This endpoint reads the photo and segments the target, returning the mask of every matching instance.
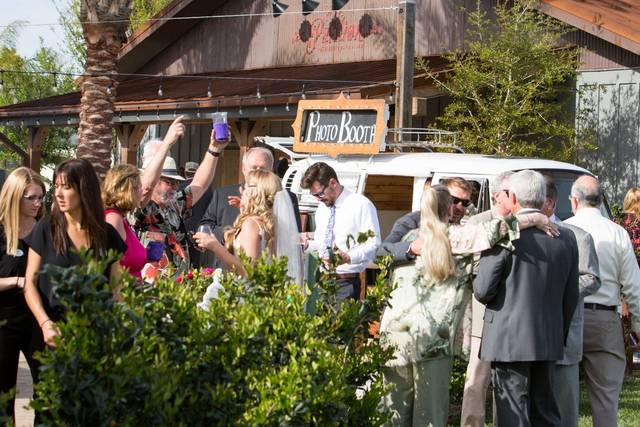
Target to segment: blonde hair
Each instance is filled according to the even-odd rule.
[[[626,213],[632,213],[640,217],[640,188],[633,188],[629,189],[625,196],[623,203],[623,208]]]
[[[265,247],[273,253],[274,225],[273,206],[276,193],[282,189],[280,178],[272,172],[262,169],[256,169],[248,172],[243,193],[243,197],[244,201],[241,206],[239,214],[232,226],[225,231],[224,235],[227,248],[233,253],[233,242],[237,234],[240,230],[245,220],[250,217],[258,217],[265,235]]]
[[[34,171],[26,167],[19,167],[9,174],[2,187],[0,194],[0,222],[3,225],[6,238],[6,253],[10,255],[16,255],[18,247],[19,233],[19,221],[21,201],[27,188],[30,184],[35,184],[41,187],[43,191],[43,197],[46,192],[42,178]],[[38,213],[37,218],[41,217],[43,213],[44,203],[42,203]]]
[[[135,208],[135,191],[136,185],[140,185],[139,182],[140,175],[139,170],[132,165],[128,164],[120,164],[110,169],[106,175],[102,185],[102,198],[105,208],[109,208],[116,209],[123,213],[127,213]]]
[[[424,242],[420,256],[427,274],[437,283],[444,281],[455,274],[455,263],[451,253],[451,246],[448,236],[446,220],[451,197],[446,187],[440,185],[436,185],[423,191],[421,203],[420,234]]]

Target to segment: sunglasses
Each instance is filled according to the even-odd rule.
[[[28,195],[24,195],[23,198],[24,199],[30,202],[35,203],[37,202],[42,203],[44,199],[44,196],[32,195],[26,196]]]
[[[327,185],[324,185],[321,191],[316,193],[310,193],[313,197],[318,198],[323,198],[325,195],[325,191],[327,187]]]
[[[461,199],[454,196],[450,196],[452,197],[452,204],[455,205],[460,204],[464,207],[468,207],[470,205],[471,201],[472,200],[466,199]]]

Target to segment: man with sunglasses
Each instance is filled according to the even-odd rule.
[[[409,213],[396,220],[390,233],[384,240],[378,249],[376,256],[383,256],[392,255],[394,264],[400,264],[409,262],[415,259],[421,252],[423,243],[421,237],[411,242],[403,242],[402,239],[409,231],[419,228],[420,215],[420,211],[418,210]],[[460,177],[452,177],[441,180],[440,183],[446,186],[452,197],[452,215],[450,221],[453,224],[459,224],[462,219],[467,213],[467,209],[471,203],[470,199],[472,190],[471,183]],[[425,188],[430,187],[430,179],[425,184]]]
[[[325,163],[319,162],[309,167],[302,178],[301,187],[308,190],[320,203],[315,214],[316,227],[314,240],[307,241],[305,250],[317,250],[321,258],[328,259],[330,250],[334,250],[342,262],[337,266],[338,282],[337,296],[338,302],[348,298],[358,299],[360,286],[359,275],[375,257],[376,250],[380,242],[380,232],[376,208],[370,200],[364,196],[350,191],[340,184],[335,170]],[[360,233],[365,233],[371,231],[375,235],[359,245],[355,241]]]

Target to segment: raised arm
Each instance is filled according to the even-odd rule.
[[[141,203],[141,207],[146,206],[151,198],[154,189],[160,178],[164,162],[172,146],[184,135],[185,127],[182,122],[183,116],[178,116],[170,126],[162,142],[148,165],[146,165],[141,177],[142,194]]]
[[[215,131],[212,129],[210,137],[210,142],[208,149],[205,153],[200,165],[196,171],[191,186],[190,184],[194,205],[198,202],[204,193],[211,185],[211,183],[215,174],[216,168],[220,155],[229,142],[230,141],[221,141],[215,139]]]

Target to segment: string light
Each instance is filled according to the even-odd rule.
[[[290,110],[289,102],[287,102],[285,106],[285,109],[288,113]]]
[[[211,81],[209,81],[207,91],[207,96],[208,98],[212,98],[213,94],[211,88]]]
[[[257,85],[256,97],[259,99],[261,98],[260,87],[261,86]]]
[[[163,90],[162,83],[160,83],[159,88],[157,93],[158,95],[158,97],[163,97]]]
[[[302,84],[301,97],[302,99],[306,99],[305,86],[305,84]]]
[[[144,21],[149,23],[158,22],[194,20],[215,19],[244,18],[253,17],[270,16],[274,13],[251,13],[239,14],[217,15],[205,15],[178,17],[156,18],[151,18]],[[394,11],[400,8],[397,6],[382,6],[384,7],[344,9],[340,13],[370,12],[371,11]],[[129,24],[130,20],[114,20],[92,21],[78,22],[84,24],[93,25],[100,24],[123,23]],[[59,22],[53,23],[27,23],[19,26],[22,27],[40,27],[61,26],[65,24]],[[280,15],[298,15],[301,11],[292,11],[288,12],[284,11]],[[334,9],[330,10],[322,10],[316,12],[318,13],[332,13]],[[0,25],[0,28],[6,28],[10,25]],[[340,3],[347,3],[347,0]]]
[[[242,99],[240,99],[238,113],[241,117],[243,115],[242,104]]]

